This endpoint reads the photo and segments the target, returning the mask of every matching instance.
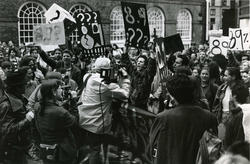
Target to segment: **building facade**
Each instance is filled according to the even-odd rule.
[[[207,14],[208,18],[207,26],[208,24],[208,31],[211,30],[223,30],[223,35],[227,35],[227,31],[229,27],[236,28],[240,27],[241,28],[249,28],[250,26],[250,0],[207,0],[207,4],[208,12]]]
[[[244,28],[249,28],[250,26],[250,1],[248,0],[239,0],[239,27]]]
[[[121,47],[125,42],[125,34],[120,1],[116,0],[38,0],[0,0],[0,41],[7,41],[12,40],[15,44],[28,43],[33,43],[33,26],[39,24],[45,23],[46,22],[44,14],[54,2],[73,14],[78,11],[100,11],[103,30],[106,44],[116,43]],[[206,17],[206,0],[134,0],[133,3],[142,3],[146,4],[150,29],[151,40],[155,34],[158,37],[164,37],[178,33],[180,33],[184,44],[187,48],[192,42],[203,43],[205,39]],[[76,29],[70,36],[72,42],[80,40]]]

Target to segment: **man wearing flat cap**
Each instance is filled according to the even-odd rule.
[[[25,152],[27,151],[27,147],[29,143],[28,139],[28,135],[30,122],[34,116],[33,112],[26,112],[25,107],[25,101],[22,95],[25,90],[26,80],[25,78],[26,74],[26,70],[22,69],[14,72],[8,72],[7,77],[5,81],[6,87],[6,91],[2,91],[3,95],[0,99],[0,125],[1,123],[0,130],[0,163],[2,159],[4,163],[17,164],[22,164],[26,163],[26,157]]]

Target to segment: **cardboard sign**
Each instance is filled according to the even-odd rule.
[[[81,41],[80,39],[81,44],[80,44],[83,49],[91,49],[95,47],[99,47],[102,45],[104,45],[104,41],[102,28],[101,23],[100,16],[99,12],[95,11],[91,12],[79,12],[74,15],[75,18],[77,23],[77,28],[80,35]]]
[[[129,3],[125,2],[121,2],[123,17],[125,29],[126,37],[126,45],[143,49],[147,49],[147,46],[150,39],[149,26],[148,22],[146,6],[145,4]]]
[[[250,32],[249,32],[250,30],[247,28],[242,29],[238,28],[229,28],[229,39],[230,37],[229,48],[231,50],[250,50]]]
[[[174,34],[176,35],[172,35],[165,38],[165,42],[166,54],[175,53],[175,52],[184,50],[184,46],[182,42],[182,40],[180,36],[180,34]]]
[[[220,37],[210,37],[209,44],[210,51],[213,55],[222,54],[225,56],[227,55],[227,51],[229,47],[229,44],[230,40],[228,36],[222,36]]]
[[[58,5],[54,3],[45,13],[44,15],[46,19],[46,22],[49,23],[53,23],[65,21],[63,20],[66,19],[66,18],[75,23],[77,22],[75,20],[68,11]]]
[[[34,26],[33,33],[34,43],[45,45],[61,45],[65,44],[65,34],[63,22],[59,22],[61,23],[46,24]]]
[[[76,26],[76,22],[72,15],[67,11],[65,9],[54,3],[46,12],[45,14],[44,14],[46,18],[46,22],[49,23],[64,22],[65,32],[66,35],[70,35],[71,34],[74,29],[75,31]]]

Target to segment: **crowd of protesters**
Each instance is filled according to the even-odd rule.
[[[148,50],[139,50],[135,48],[120,49],[117,45],[107,47],[104,55],[97,58],[91,58],[82,52],[77,44],[72,47],[62,47],[46,53],[40,46],[23,44],[17,48],[10,40],[8,43],[0,41],[0,164],[21,164],[32,163],[59,164],[131,163],[184,164],[228,164],[237,163],[242,164],[249,163],[250,121],[250,101],[249,97],[250,79],[250,51],[228,51],[226,55],[219,54],[214,55],[210,52],[207,44],[197,45],[193,42],[190,48],[170,54],[165,54],[167,59],[167,74],[162,77],[162,71],[157,65],[157,56],[153,44],[148,45]]]

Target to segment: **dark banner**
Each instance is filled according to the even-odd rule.
[[[104,45],[104,40],[103,33],[102,29],[100,16],[99,12],[95,11],[91,12],[77,12],[74,16],[75,20],[76,18],[78,32],[80,36],[80,44],[83,49],[88,50],[92,49],[95,47],[99,47],[102,45]]]
[[[167,54],[174,53],[178,51],[180,51],[184,50],[184,46],[181,39],[180,34],[174,34],[176,35],[172,35],[165,38],[165,46],[166,52]]]
[[[144,4],[131,3],[125,2],[121,2],[123,17],[125,29],[126,37],[126,44],[127,46],[136,47],[142,49],[147,49],[147,46],[150,39],[149,27],[147,15],[146,5]]]

